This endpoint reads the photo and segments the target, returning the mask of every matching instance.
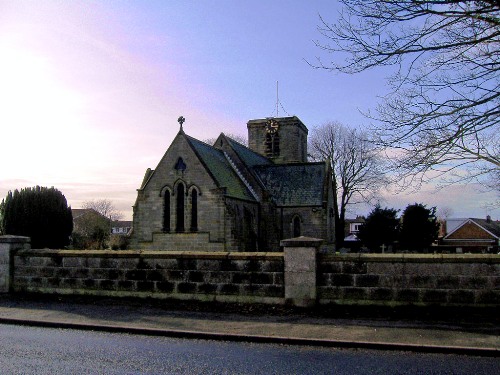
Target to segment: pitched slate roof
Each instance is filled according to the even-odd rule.
[[[230,144],[232,148],[243,162],[249,167],[253,167],[259,165],[268,165],[273,164],[271,160],[253,151],[247,147],[228,137],[226,137]]]
[[[323,197],[323,192],[325,177],[325,163],[298,163],[296,164],[274,165],[265,165],[255,166],[253,169],[265,188],[270,192],[275,203],[279,206],[321,206],[326,197]]]
[[[228,196],[240,199],[256,201],[255,199],[242,180],[238,176],[227,160],[222,151],[215,148],[207,144],[186,135],[186,138],[201,161],[215,180],[217,186],[226,188],[227,189],[226,193]]]

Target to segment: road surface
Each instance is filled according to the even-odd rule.
[[[262,344],[194,340],[61,329],[40,328],[9,325],[0,325],[0,374],[278,374],[483,374],[500,374],[500,359],[496,358],[398,352],[342,349]]]

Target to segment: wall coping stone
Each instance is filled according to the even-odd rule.
[[[318,247],[323,243],[322,239],[315,238],[309,237],[301,236],[299,237],[282,240],[280,242],[280,246],[285,247]]]
[[[365,254],[361,253],[359,254],[319,254],[319,261],[354,262],[389,262],[412,263],[488,263],[495,264],[500,263],[500,254]]]
[[[30,237],[21,236],[11,235],[2,235],[4,236],[0,236],[0,243],[30,243]]]
[[[211,252],[189,251],[170,251],[138,250],[67,250],[45,249],[31,249],[27,250],[21,250],[16,253],[16,256],[25,257],[49,257],[53,256],[70,257],[107,258],[155,258],[170,259],[174,258],[179,259],[218,259],[241,260],[281,260],[285,255],[281,252]]]

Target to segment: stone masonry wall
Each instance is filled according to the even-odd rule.
[[[320,255],[318,263],[318,295],[320,303],[359,304],[386,304],[395,305],[408,304],[425,305],[429,304],[450,305],[500,305],[500,257],[496,255],[426,255],[408,254],[402,255],[380,254],[335,255]]]
[[[187,299],[249,303],[290,304],[301,306],[311,306],[315,304],[400,305],[500,306],[500,255],[492,254],[437,255],[419,254],[350,254],[340,255],[317,253],[322,239],[302,237],[281,241],[285,253],[208,252],[196,251],[175,252],[130,250],[126,251],[32,250],[29,246],[29,237],[0,236],[3,265],[0,269],[0,293],[19,292],[101,295],[106,296]]]
[[[107,296],[168,298],[239,302],[280,303],[284,296],[284,266],[282,253],[218,253],[143,251],[80,251],[58,250],[23,250],[16,253],[14,260],[13,291],[20,292],[103,295]]]

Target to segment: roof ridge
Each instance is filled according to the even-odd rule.
[[[227,152],[223,151],[224,156],[225,156],[229,163],[236,173],[239,178],[240,178],[247,188],[252,194],[256,200],[258,200],[258,196],[247,180],[242,174],[240,170],[239,170],[234,162],[228,154]]]

